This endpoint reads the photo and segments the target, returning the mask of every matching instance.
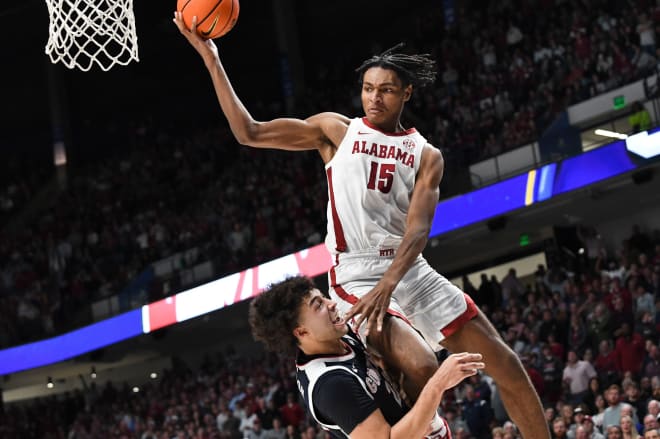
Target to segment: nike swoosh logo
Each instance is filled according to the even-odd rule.
[[[219,15],[216,15],[216,16],[211,25],[208,29],[207,31],[202,31],[201,34],[206,37],[210,35],[213,31],[217,24],[218,23]]]
[[[373,134],[370,132],[364,132],[358,131],[357,134],[360,135],[364,135]]]

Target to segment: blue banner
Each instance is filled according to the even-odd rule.
[[[11,348],[0,351],[0,376],[63,361],[135,336],[142,334],[142,312],[140,308],[56,337]]]

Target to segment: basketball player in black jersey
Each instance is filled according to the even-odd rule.
[[[335,437],[357,439],[392,438],[413,439],[426,436],[441,439],[452,437],[444,421],[438,432],[429,431],[444,391],[454,386],[484,367],[481,354],[463,353],[450,355],[428,381],[413,406],[409,408],[383,372],[372,359],[360,340],[338,314],[335,302],[322,295],[307,277],[294,277],[272,286],[251,302],[249,319],[254,337],[265,344],[268,349],[278,352],[296,350],[297,385],[304,401],[315,420]]]

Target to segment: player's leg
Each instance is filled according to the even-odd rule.
[[[393,299],[381,332],[371,331],[367,340],[369,347],[377,351],[389,368],[393,368],[404,374],[402,387],[407,396],[414,402],[427,381],[438,368],[437,360],[433,351],[427,342],[416,330],[412,328],[400,306]],[[376,284],[391,262],[387,259],[378,257],[350,258],[342,254],[339,264],[332,268],[329,273],[329,292],[330,298],[336,301],[339,312],[344,314],[365,294]],[[360,329],[362,335],[366,325],[362,325]]]
[[[430,344],[440,343],[453,352],[478,352],[483,355],[486,366],[485,372],[494,378],[510,417],[518,424],[525,439],[549,438],[549,433],[540,401],[518,357],[504,342],[496,330],[483,314],[462,291],[430,267],[423,258],[419,258],[402,280],[404,294],[397,297],[397,303],[414,326]]]
[[[373,349],[377,350],[389,370],[393,369],[399,373],[400,383],[410,404],[414,403],[423,388],[431,376],[436,372],[438,365],[435,354],[424,338],[407,322],[395,316],[388,314],[385,319],[382,332],[371,332],[367,339],[368,345]],[[430,439],[448,439],[452,437],[447,422],[436,414],[430,422],[429,433],[425,438]]]
[[[486,366],[485,372],[495,380],[503,402],[510,417],[519,428],[523,438],[528,439],[536,439],[551,438],[539,398],[517,355],[509,347],[480,310],[477,316],[465,324],[441,343],[451,352],[459,352],[468,351],[481,353]]]
[[[438,367],[438,363],[435,354],[428,344],[416,330],[408,323],[401,319],[388,314],[384,322],[382,332],[372,331],[367,338],[367,343],[380,354],[387,365],[403,374],[402,387],[408,398],[414,402],[430,377],[434,374]]]

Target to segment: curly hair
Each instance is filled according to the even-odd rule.
[[[415,87],[422,87],[431,84],[435,81],[437,75],[436,64],[429,54],[423,54],[409,55],[396,52],[405,46],[404,42],[399,44],[385,51],[366,60],[355,70],[359,75],[359,82],[362,84],[365,72],[372,67],[379,67],[395,71],[401,80],[404,87],[411,84]]]
[[[293,331],[298,325],[300,308],[310,291],[316,288],[311,279],[303,276],[289,277],[281,282],[271,285],[251,302],[248,319],[254,339],[264,344],[269,351],[294,353],[298,345],[297,338],[293,335]]]

